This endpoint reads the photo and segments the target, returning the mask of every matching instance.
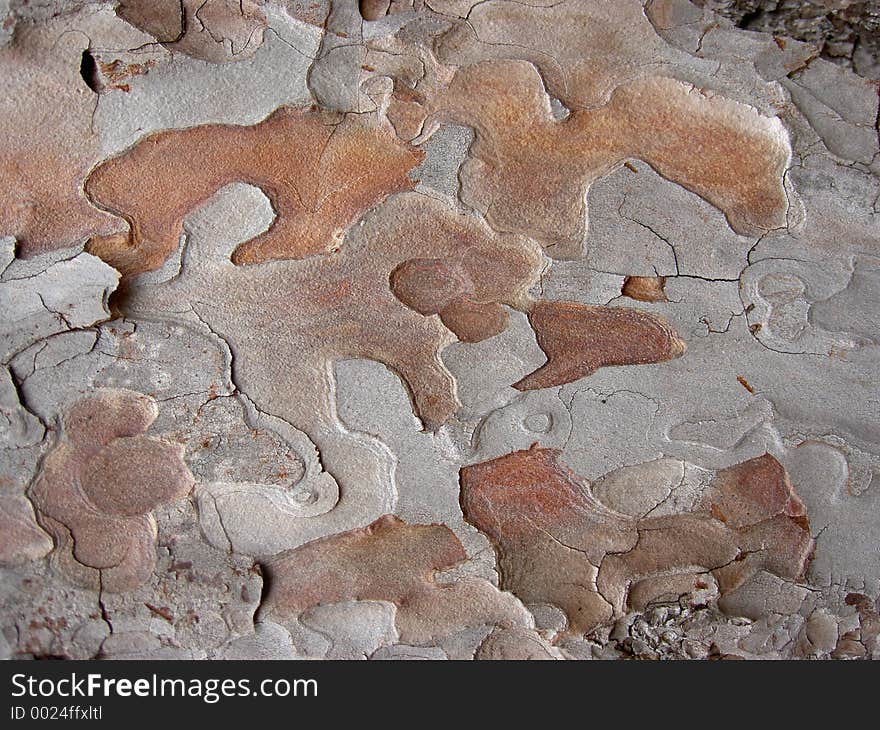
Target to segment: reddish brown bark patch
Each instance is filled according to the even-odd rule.
[[[128,313],[166,311],[170,302],[176,310],[192,304],[213,330],[223,332],[232,350],[239,354],[242,381],[252,397],[276,404],[280,416],[315,439],[338,428],[332,388],[327,386],[331,363],[343,358],[364,357],[381,362],[401,377],[411,394],[415,413],[429,430],[439,427],[459,408],[455,382],[439,354],[454,338],[438,317],[422,315],[418,310],[431,311],[429,300],[419,299],[419,286],[410,289],[412,309],[391,292],[391,273],[412,259],[437,259],[439,270],[461,265],[475,279],[475,298],[481,303],[526,310],[531,302],[528,292],[538,280],[544,260],[536,244],[523,236],[496,234],[479,217],[463,215],[446,202],[413,192],[394,196],[350,230],[344,245],[332,256],[260,266],[235,266],[216,238],[194,236],[186,246],[179,276],[156,287],[135,285]],[[464,335],[471,322],[464,316],[449,323]],[[477,322],[475,336],[484,334],[485,323]]]
[[[386,15],[391,5],[391,0],[360,0],[359,4],[361,16],[368,21],[378,20]]]
[[[349,226],[392,193],[412,189],[415,184],[406,174],[422,160],[424,154],[402,143],[386,127],[374,126],[355,115],[347,117],[304,109],[281,107],[259,124],[248,126],[214,124],[151,134],[128,151],[98,166],[86,179],[85,191],[93,203],[128,220],[130,233],[91,239],[88,249],[128,276],[158,268],[178,247],[184,218],[228,183],[243,182],[259,187],[269,198],[277,216],[267,231],[240,245],[233,254],[235,264],[253,264],[275,259],[301,258],[333,251]]]
[[[712,572],[722,593],[736,589],[761,570],[795,581],[807,568],[813,545],[803,508],[779,463],[769,454],[720,472],[703,502],[692,512],[659,517],[632,518],[610,510],[593,497],[589,487],[558,463],[559,451],[535,447],[461,469],[461,504],[466,519],[492,539],[497,554],[502,586],[527,603],[551,603],[567,614],[571,632],[586,633],[637,607],[643,608],[658,596],[668,594],[670,586],[697,585],[698,574]],[[734,519],[722,522],[711,508],[720,503]]]
[[[845,599],[846,605],[855,606],[859,616],[860,627],[859,636],[859,642],[872,657],[880,644],[880,600],[874,601],[864,594],[848,593]],[[843,636],[838,644],[837,651],[841,653],[844,651]]]
[[[621,291],[622,295],[638,301],[647,302],[664,302],[668,301],[665,291],[666,277],[653,277],[629,276],[625,278]]]
[[[743,584],[756,570],[763,569],[790,580],[801,580],[807,571],[815,546],[805,505],[795,491],[782,465],[772,455],[766,454],[719,472],[698,505],[698,509],[709,510],[713,517],[736,530],[740,536],[740,546],[743,553],[737,561],[723,567],[715,574],[723,591],[733,590]]]
[[[795,491],[782,465],[772,455],[766,454],[761,457],[750,460],[721,471],[717,475],[708,492],[704,494],[701,503],[704,508],[708,508],[723,521],[736,529],[751,526],[771,516],[783,515],[791,519],[808,532],[810,528],[805,506]]]
[[[589,375],[606,366],[633,365],[663,362],[679,357],[685,352],[686,346],[666,320],[656,315],[629,308],[595,306],[569,302],[537,302],[528,315],[539,345],[547,356],[549,362],[512,386],[520,390],[529,390],[557,386]]]
[[[499,334],[506,328],[508,321],[507,311],[496,301],[480,301],[480,297],[489,288],[485,284],[484,271],[468,271],[467,261],[455,262],[438,259],[409,259],[392,271],[390,282],[391,290],[401,302],[423,315],[439,315],[443,324],[465,342],[477,342]]]
[[[311,542],[273,558],[264,566],[269,578],[269,590],[262,609],[275,615],[296,614],[315,605],[351,600],[386,600],[398,602],[413,591],[433,581],[433,574],[438,570],[450,567],[466,559],[464,548],[449,528],[439,525],[409,525],[393,515],[385,515],[366,527]]]
[[[155,564],[156,524],[150,512],[162,503],[181,498],[192,488],[194,481],[183,459],[183,447],[142,434],[157,417],[156,405],[149,397],[128,390],[102,390],[72,406],[63,419],[64,439],[47,457],[30,493],[40,521],[56,541],[56,562],[75,580],[113,592],[132,590],[148,579]]]
[[[534,448],[464,468],[460,474],[462,508],[466,519],[490,538],[495,545],[502,588],[511,591],[526,603],[549,603],[562,609],[568,617],[571,630],[582,634],[610,620],[613,615],[612,607],[596,588],[596,577],[605,553],[632,550],[638,539],[635,521],[607,510],[589,494],[576,477],[558,463],[558,450]]]
[[[401,641],[429,645],[462,630],[486,625],[529,626],[532,618],[515,597],[501,591],[484,579],[466,576],[453,583],[435,583],[435,572],[453,567],[468,558],[456,535],[444,525],[411,525],[392,515],[385,515],[368,526],[314,541],[274,557],[263,566],[269,590],[261,606],[261,616],[283,621],[315,606],[353,600],[383,600],[397,604],[396,625]]]

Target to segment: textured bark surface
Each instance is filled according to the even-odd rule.
[[[880,152],[876,63],[877,3],[650,0],[184,0],[0,1],[0,374],[0,657],[89,659],[880,659]]]
[[[697,0],[695,4],[706,7],[735,22],[737,26],[745,29],[770,33],[812,43],[821,49],[822,56],[842,65],[851,66],[855,72],[868,78],[880,79],[880,4],[875,0],[807,0]]]

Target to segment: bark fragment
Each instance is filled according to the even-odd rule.
[[[548,363],[513,385],[521,391],[555,386],[571,382],[592,374],[601,367],[655,363],[677,358],[684,354],[686,346],[666,320],[656,315],[629,308],[591,306],[569,302],[537,302],[531,310],[528,317],[536,334],[538,343],[547,355]]]
[[[658,277],[629,276],[625,279],[621,290],[621,294],[637,301],[650,302],[663,302],[668,301],[665,291],[666,277],[662,276]]]
[[[680,586],[696,586],[699,573],[713,573],[722,594],[736,590],[762,570],[789,581],[802,579],[811,557],[814,544],[804,510],[781,465],[769,454],[720,471],[695,511],[659,517],[634,518],[610,510],[593,497],[590,488],[558,462],[558,450],[535,448],[463,468],[461,472],[462,506],[466,519],[489,536],[495,547],[501,574],[501,586],[527,603],[551,603],[566,612],[571,632],[585,634],[634,608],[643,607]],[[730,513],[729,522],[721,517],[723,507]]]
[[[511,594],[503,593],[482,578],[463,578],[453,583],[440,584],[435,581],[435,573],[463,562],[467,557],[462,545],[449,528],[442,525],[411,525],[392,515],[385,515],[366,527],[314,541],[270,559],[265,566],[269,581],[269,590],[260,609],[260,620],[289,621],[316,606],[358,600],[388,601],[397,605],[396,624],[401,642],[430,645],[464,629],[487,625],[530,626],[531,616]]]
[[[139,142],[134,148],[100,165],[89,175],[84,189],[93,203],[128,220],[130,233],[93,238],[87,248],[128,276],[158,268],[178,247],[184,218],[226,185],[240,181],[260,187],[270,199],[277,217],[267,231],[240,245],[232,255],[236,264],[255,264],[275,259],[298,258],[328,253],[338,246],[345,232],[361,215],[391,194],[415,187],[406,174],[423,158],[421,153],[400,142],[382,126],[370,125],[361,118],[282,106],[265,120],[253,126],[211,125],[156,133]]]
[[[787,134],[779,119],[762,116],[756,109],[670,78],[648,76],[617,87],[603,106],[574,111],[563,120],[555,119],[542,79],[531,64],[510,60],[485,62],[458,70],[450,81],[428,95],[426,128],[434,128],[439,121],[467,124],[475,129],[477,140],[461,173],[464,198],[487,216],[492,226],[500,230],[527,232],[537,238],[553,258],[576,258],[581,254],[587,223],[585,193],[598,178],[605,176],[631,158],[644,160],[663,176],[696,193],[724,212],[732,229],[741,234],[757,234],[785,225],[788,202],[782,179],[791,157]],[[482,105],[472,105],[473,98],[485,99]]]
[[[180,52],[201,60],[218,63],[240,60],[253,54],[263,43],[263,33],[268,23],[261,0],[124,0],[116,7],[119,17],[150,35],[169,50]]]
[[[64,17],[42,24],[23,24],[17,28],[12,43],[0,47],[0,65],[4,70],[6,89],[0,104],[0,210],[0,235],[16,236],[20,256],[27,257],[77,244],[94,234],[110,234],[119,226],[113,217],[91,206],[83,193],[82,182],[91,167],[100,160],[100,141],[92,127],[96,96],[80,75],[83,54],[91,45],[135,47],[146,37],[119,21],[109,27],[102,22],[102,14],[97,13],[70,18]]]
[[[50,532],[56,542],[56,558],[65,572],[75,580],[112,592],[133,590],[149,578],[155,563],[156,524],[151,512],[162,503],[181,498],[193,487],[193,478],[183,460],[182,447],[143,434],[158,415],[155,402],[147,396],[127,390],[102,390],[72,405],[63,419],[64,440],[47,456],[40,474],[30,490],[40,523]]]

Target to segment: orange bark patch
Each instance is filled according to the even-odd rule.
[[[629,308],[605,307],[566,302],[537,302],[528,315],[540,346],[547,356],[547,363],[514,385],[518,390],[529,390],[556,386],[582,378],[605,366],[646,364],[665,361],[681,356],[685,350],[685,345],[666,320],[656,315]]]
[[[594,182],[631,158],[644,160],[663,176],[696,193],[725,213],[732,229],[749,236],[785,225],[787,199],[782,180],[790,159],[790,146],[780,120],[762,116],[753,108],[669,78],[644,77],[619,86],[601,107],[574,110],[565,120],[554,119],[542,79],[532,65],[518,61],[490,61],[459,69],[450,83],[440,85],[428,98],[426,109],[432,122],[447,121],[473,126],[477,138],[461,174],[464,197],[485,214],[491,225],[499,230],[524,232],[535,237],[554,258],[577,258],[582,251],[587,219],[585,193]]]
[[[540,2],[508,2],[504,0],[431,0],[430,6],[438,12],[461,18],[436,42],[437,52],[442,62],[462,66],[500,58],[524,60],[536,65],[550,92],[570,109],[591,107],[601,103],[616,86],[643,75],[646,68],[661,66],[669,56],[669,46],[656,32],[646,16],[643,0],[548,0]]]
[[[86,193],[95,204],[128,220],[130,234],[93,238],[88,249],[128,276],[158,268],[178,246],[184,217],[228,183],[243,182],[258,186],[269,198],[278,217],[266,232],[240,245],[233,254],[235,264],[253,264],[275,259],[301,258],[333,251],[349,226],[388,195],[415,187],[406,173],[421,161],[423,154],[398,141],[390,131],[356,117],[281,107],[265,120],[253,126],[209,125],[152,134],[128,151],[96,168],[86,181]]]
[[[84,32],[69,32],[70,19],[63,17],[45,24],[19,24],[11,44],[0,48],[0,64],[4,71],[4,91],[0,100],[0,226],[0,236],[13,236],[17,239],[19,255],[26,257],[79,244],[95,233],[108,234],[119,227],[119,221],[90,205],[82,190],[82,181],[100,156],[99,139],[91,127],[97,97],[79,75],[83,54],[91,42]],[[111,44],[106,31],[82,22],[96,46]],[[142,35],[131,29],[131,37],[120,36],[113,45],[137,44]]]
[[[663,302],[668,301],[665,292],[666,277],[653,277],[629,276],[625,278],[621,291],[622,295],[638,301],[647,302]]]

